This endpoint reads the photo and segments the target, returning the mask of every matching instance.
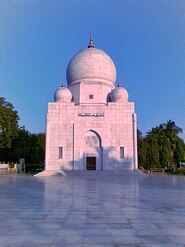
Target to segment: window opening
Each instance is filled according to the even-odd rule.
[[[59,147],[59,159],[62,159],[63,157],[63,147]]]
[[[124,159],[124,147],[120,147],[120,159]]]

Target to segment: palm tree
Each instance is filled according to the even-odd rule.
[[[167,121],[167,122],[155,127],[148,131],[145,137],[142,137],[142,133],[138,131],[138,151],[139,163],[144,167],[165,167],[169,165],[172,165],[177,164],[185,159],[185,145],[183,140],[178,137],[178,134],[182,132],[182,128],[176,126],[175,122],[171,120]]]
[[[164,124],[163,124],[165,128],[166,136],[169,138],[171,147],[172,155],[175,159],[174,155],[176,147],[177,141],[179,137],[178,138],[178,134],[183,132],[182,128],[178,127],[175,123],[174,121],[170,120],[169,120]]]
[[[171,142],[172,142],[177,139],[177,136],[178,134],[183,132],[182,128],[181,128],[177,126],[176,125],[174,121],[170,120],[169,120],[164,124],[162,125],[164,126],[166,133],[167,137],[169,138]]]

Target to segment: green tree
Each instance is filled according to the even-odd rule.
[[[178,134],[183,132],[182,128],[181,128],[177,126],[176,125],[174,121],[170,120],[167,121],[167,122],[162,125],[164,126],[166,135],[169,139],[170,140],[172,153],[174,152],[176,143],[178,136]]]
[[[18,136],[17,137],[14,141],[12,150],[15,161],[18,162],[21,158],[25,158],[26,162],[28,162],[32,154],[31,153],[31,135],[26,129],[25,131],[25,127],[21,127],[18,132]]]
[[[160,153],[159,144],[159,131],[158,127],[154,128],[151,128],[153,129],[148,132],[147,133],[146,140],[148,145],[147,146],[147,163],[149,166],[150,167],[159,167],[159,151]]]
[[[13,140],[18,136],[18,123],[19,117],[17,111],[14,110],[14,106],[9,102],[8,103],[4,97],[0,97],[0,148],[11,148]]]
[[[45,150],[45,134],[40,133],[38,134],[32,134],[31,137],[31,152],[32,154],[30,158],[30,162],[33,163],[42,163],[44,162]]]
[[[165,136],[164,137],[162,144],[161,142],[160,153],[160,163],[161,167],[165,168],[168,164],[172,164],[173,162],[173,156],[171,148],[170,140]]]
[[[182,132],[182,128],[176,126],[175,122],[171,120],[170,120],[165,123],[161,124],[158,126],[149,131],[145,137],[142,137],[142,135],[138,134],[138,156],[139,164],[143,164],[141,166],[145,167],[146,168],[155,167],[159,167],[163,168],[169,165],[179,164],[180,161],[184,161],[185,159],[185,145],[183,140],[179,138],[178,134]]]
[[[179,162],[183,160],[184,152],[183,146],[182,143],[184,143],[183,140],[178,137],[178,134],[183,132],[182,128],[178,127],[174,121],[170,120],[169,120],[164,124],[163,124],[165,128],[166,135],[169,139],[170,140],[171,152],[171,158],[172,162],[171,163],[179,164]]]
[[[17,111],[15,111],[13,106],[9,101],[8,103],[4,97],[0,97],[0,159],[1,163],[3,161],[7,162],[8,161],[13,161],[12,153],[11,148],[12,150],[12,144],[15,139],[18,135],[18,123],[19,117]]]
[[[170,120],[169,120],[164,124],[163,125],[166,131],[166,135],[168,136],[171,141],[173,141],[175,138],[176,140],[176,138],[178,134],[183,132],[182,128],[178,127],[175,123],[174,121]]]
[[[38,161],[39,163],[43,163],[45,158],[45,149],[46,137],[45,133],[40,133],[36,134],[37,138],[37,142],[38,154]]]
[[[180,138],[177,138],[174,152],[174,158],[175,162],[177,165],[181,163],[180,162],[185,160],[185,145],[184,141]]]
[[[19,161],[20,158],[25,158],[26,163],[42,163],[44,162],[45,150],[45,134],[41,133],[37,134],[32,134],[23,127],[19,129],[18,136],[15,140],[13,144],[13,151],[16,161]]]
[[[143,167],[143,168],[147,169],[147,145],[146,138],[143,137],[141,132],[138,129],[137,133],[137,137],[138,149],[138,163],[139,167]]]

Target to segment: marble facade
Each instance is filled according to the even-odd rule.
[[[70,170],[132,170],[137,169],[137,131],[136,114],[134,108],[134,103],[128,101],[128,92],[119,84],[115,88],[116,74],[116,68],[111,58],[103,51],[95,47],[91,38],[88,48],[80,51],[72,58],[67,67],[67,88],[63,84],[55,93],[55,102],[48,103],[48,110],[46,122],[46,147],[45,170],[50,170],[57,171],[65,169]]]

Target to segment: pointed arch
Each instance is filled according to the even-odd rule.
[[[88,160],[93,159],[95,162],[94,166],[94,170],[101,170],[103,169],[102,152],[102,139],[100,135],[96,130],[92,129],[87,129],[82,136],[81,143],[83,143],[80,153],[81,153],[81,157],[83,157],[83,169],[86,170],[88,169],[88,164],[87,166]]]

